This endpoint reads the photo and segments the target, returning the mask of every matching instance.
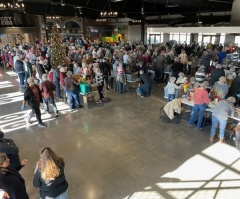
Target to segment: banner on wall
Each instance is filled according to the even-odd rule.
[[[118,34],[117,36],[107,37],[102,37],[102,42],[111,42],[109,43],[114,42],[118,42],[122,40],[122,34]]]
[[[87,33],[89,37],[102,37],[113,36],[114,34],[114,29],[117,27],[113,26],[87,26]]]
[[[4,12],[0,12],[0,27],[25,27],[32,26],[31,19],[28,14],[21,13],[17,12],[10,11],[6,11]]]

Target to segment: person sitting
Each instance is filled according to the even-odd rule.
[[[206,80],[205,66],[200,66],[198,70],[195,74],[195,78],[197,82],[202,83]]]
[[[218,124],[220,125],[219,138],[219,142],[222,143],[223,143],[224,139],[224,134],[227,123],[228,116],[233,117],[235,112],[235,108],[234,105],[235,101],[236,101],[234,97],[230,97],[225,100],[221,100],[221,101],[217,103],[212,113],[212,125],[209,139],[211,143],[214,141],[214,138]]]
[[[225,76],[225,72],[222,70],[222,66],[221,64],[217,64],[215,67],[215,71],[214,69],[211,73],[211,78],[210,82],[211,86],[215,84],[214,83],[218,81],[221,76]]]
[[[181,72],[177,75],[179,76],[176,82],[177,85],[180,85],[185,83],[187,79],[187,77],[185,77],[183,72]]]
[[[199,111],[199,114],[196,129],[201,129],[202,125],[203,116],[206,108],[206,103],[207,105],[210,101],[210,100],[208,96],[208,91],[207,93],[206,89],[209,85],[210,84],[206,81],[202,82],[204,83],[201,83],[199,88],[195,88],[194,91],[194,103],[193,112],[188,123],[189,128],[190,127],[193,126],[194,123],[197,115]]]
[[[219,100],[225,99],[226,96],[228,92],[229,88],[227,84],[226,83],[226,78],[223,76],[219,78],[219,81],[215,82],[215,83],[212,89],[213,96],[214,100],[216,98]]]
[[[170,77],[170,79],[165,89],[167,89],[168,97],[168,102],[173,101],[171,100],[175,99],[175,89],[178,89],[182,86],[178,86],[174,83],[176,79],[175,77]]]

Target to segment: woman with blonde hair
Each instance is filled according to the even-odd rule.
[[[62,158],[57,156],[50,148],[46,147],[45,147],[40,150],[39,155],[40,153],[40,158],[36,165],[33,182],[34,187],[39,187],[40,191],[40,199],[68,199],[68,183],[65,178],[64,172],[64,168],[65,164]]]

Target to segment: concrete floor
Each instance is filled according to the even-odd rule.
[[[28,111],[21,111],[22,95],[18,89],[17,77],[11,72],[6,73],[1,68],[0,87],[0,126],[5,132],[5,137],[13,139],[19,147],[21,159],[28,158],[29,164],[20,171],[26,182],[27,190],[31,199],[39,199],[38,189],[32,187],[32,181],[35,163],[38,159],[38,152],[41,147],[49,146],[60,156],[64,158],[66,166],[65,171],[66,177],[69,184],[69,198],[74,199],[177,199],[189,198],[198,199],[226,198],[237,199],[240,194],[240,166],[239,153],[231,142],[223,144],[216,143],[210,144],[208,140],[209,126],[204,127],[202,131],[197,131],[193,128],[187,128],[187,119],[189,115],[185,115],[179,124],[173,124],[163,123],[159,117],[159,108],[165,104],[163,97],[163,85],[154,85],[152,97],[144,98],[137,96],[133,90],[125,94],[120,94],[110,91],[104,94],[107,100],[103,105],[91,104],[88,110],[82,109],[71,112],[68,106],[60,102],[57,103],[60,113],[58,118],[44,114],[43,117],[48,126],[47,128],[38,128],[36,123],[27,127],[24,121],[24,116]]]

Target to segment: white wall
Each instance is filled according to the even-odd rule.
[[[129,26],[128,27],[128,41],[139,41],[143,40],[141,38],[141,25],[131,25]]]

